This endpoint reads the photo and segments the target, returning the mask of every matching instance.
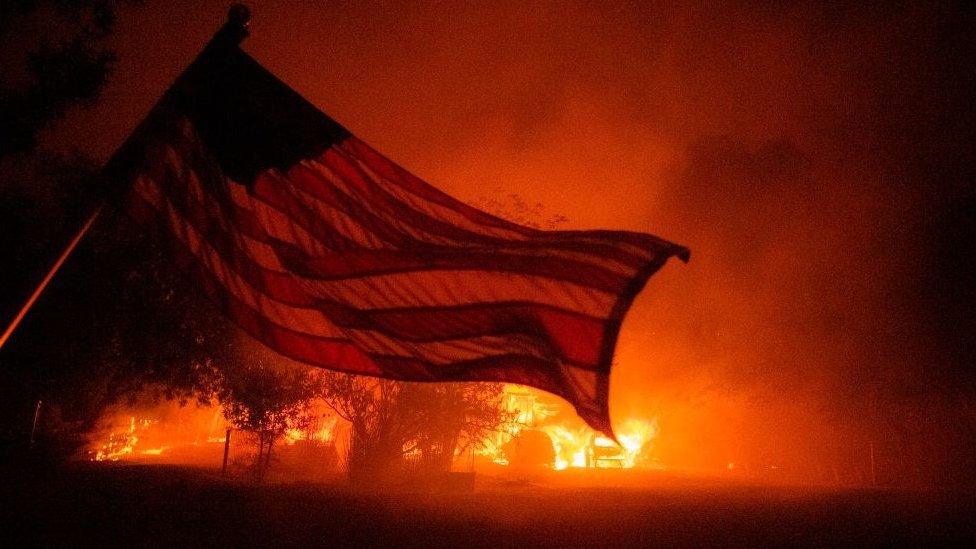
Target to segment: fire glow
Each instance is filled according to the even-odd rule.
[[[647,421],[636,419],[627,419],[617,431],[619,445],[609,438],[578,422],[555,421],[558,412],[556,405],[547,403],[547,398],[543,393],[527,387],[508,385],[503,389],[502,410],[512,416],[512,420],[504,425],[494,437],[486,441],[479,453],[489,458],[496,464],[506,466],[512,462],[504,449],[525,431],[536,429],[542,432],[550,439],[554,456],[551,466],[556,472],[572,468],[633,468],[641,461],[642,453],[650,448],[659,431],[656,418]],[[660,468],[657,464],[647,461],[644,465]]]
[[[105,442],[96,449],[93,459],[95,461],[116,461],[127,455],[131,454],[135,445],[138,443],[138,438],[135,433],[136,429],[135,417],[130,417],[129,426],[128,430],[120,433],[112,433]]]
[[[173,453],[186,454],[189,448],[213,447],[218,454],[226,442],[226,431],[228,427],[221,406],[194,406],[180,407],[175,403],[169,402],[148,410],[121,410],[102,419],[102,427],[87,450],[87,459],[98,462],[111,461],[137,461],[146,459],[165,462],[182,459]],[[277,441],[280,445],[293,446],[301,442],[329,445],[335,442],[338,417],[323,417],[304,428],[289,428]],[[241,434],[232,435],[232,443],[237,443]]]
[[[144,404],[129,408],[115,409],[100,420],[86,451],[86,458],[92,461],[103,462],[150,460],[157,461],[170,461],[174,452],[212,444],[216,447],[223,445],[226,425],[220,408],[200,405],[181,405],[174,401],[165,401],[159,404],[148,406]]]
[[[306,430],[295,428],[288,429],[282,439],[286,445],[293,445],[299,441],[304,440],[329,444],[333,443],[335,439],[335,428],[338,421],[338,417],[333,416],[323,419],[317,429],[308,429]]]
[[[573,431],[560,425],[547,426],[542,429],[551,439],[556,457],[553,466],[554,470],[564,470],[570,467],[625,468],[634,468],[643,449],[656,437],[658,430],[656,419],[649,422],[637,420],[628,420],[618,435],[619,445],[607,437],[585,427]]]
[[[552,451],[542,451],[544,457],[533,465],[558,471],[576,468],[607,468],[662,467],[647,457],[659,432],[656,418],[646,420],[633,418],[623,421],[615,431],[620,444],[584,425],[575,415],[567,413],[566,405],[540,391],[518,385],[505,385],[501,393],[498,428],[475,449],[474,453],[494,465],[504,467],[520,465],[513,453],[513,444],[532,437],[547,441]],[[138,415],[132,415],[133,411],[122,411],[111,417],[102,433],[89,448],[89,458],[93,461],[174,461],[190,447],[209,448],[208,452],[218,455],[226,441],[224,433],[227,427],[220,407],[195,407],[179,408],[169,402],[155,409],[145,410]],[[278,441],[285,448],[300,444],[334,446],[338,443],[337,436],[345,432],[337,416],[323,415],[309,425],[287,429]],[[459,468],[464,460],[458,457],[454,466]],[[231,438],[238,445],[241,441],[236,436]]]

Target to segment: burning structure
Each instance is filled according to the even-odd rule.
[[[638,464],[659,466],[646,457],[658,432],[657,420],[644,421],[635,419],[625,421],[618,433],[619,444],[586,426],[580,420],[568,416],[563,409],[563,404],[547,394],[531,388],[507,384],[502,391],[501,410],[513,419],[503,424],[476,452],[489,458],[492,463],[505,466],[513,463],[514,454],[519,454],[520,438],[533,432],[543,433],[549,440],[552,448],[552,459],[529,459],[534,463],[546,465],[557,471],[573,468],[631,468]]]

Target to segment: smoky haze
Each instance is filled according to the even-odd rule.
[[[669,467],[716,468],[731,462],[824,472],[846,464],[864,477],[872,445],[882,474],[896,477],[906,467],[931,483],[971,472],[976,411],[971,360],[973,324],[973,96],[973,8],[968,4],[882,3],[887,7],[836,8],[801,2],[772,8],[749,2],[696,7],[632,2],[328,3],[256,2],[247,51],[336,120],[414,173],[468,203],[512,193],[570,219],[566,228],[606,228],[648,231],[691,248],[692,262],[665,266],[636,301],[619,341],[611,394],[613,417],[658,417],[661,429],[656,450]],[[47,142],[107,157],[223,20],[226,2],[147,2],[124,11],[117,36],[119,67],[100,104],[72,115]]]

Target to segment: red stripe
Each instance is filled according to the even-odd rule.
[[[260,175],[255,183],[254,191],[257,196],[270,198],[270,193],[281,192],[286,190],[275,186],[289,185],[299,188],[309,196],[321,201],[324,206],[337,209],[354,219],[361,225],[379,238],[397,247],[407,247],[417,244],[418,241],[390,223],[367,209],[330,184],[326,183],[315,173],[305,166],[297,165],[288,171],[287,177],[275,177],[269,174]]]
[[[270,208],[267,212],[242,207],[229,197],[226,178],[199,140],[182,135],[171,145],[183,164],[175,171],[164,158],[151,159],[148,167],[170,201],[178,235],[192,227],[210,248],[202,247],[200,259],[181,245],[177,257],[195,272],[205,292],[245,331],[285,356],[325,368],[405,380],[474,380],[522,383],[555,393],[570,401],[589,424],[610,433],[607,399],[608,377],[616,337],[626,310],[649,276],[672,254],[687,259],[686,249],[650,235],[618,231],[540,231],[510,223],[465,205],[423,182],[353,137],[345,139],[306,164],[295,164],[283,176],[267,172],[258,176],[251,197]],[[307,279],[323,281],[321,295],[332,295],[328,281],[356,280],[333,285],[348,292],[339,299],[374,306],[419,302],[448,304],[363,310],[346,304],[311,298]],[[467,285],[467,275],[433,278],[430,271],[471,271],[471,284],[479,284],[478,272],[518,273],[530,278],[494,275],[512,285],[477,288]],[[265,268],[252,257],[241,234],[270,247],[254,253],[274,253],[287,273]],[[363,346],[334,335],[332,325],[351,330],[371,330],[387,338],[362,339]],[[201,201],[186,188],[191,170],[200,177],[205,198]],[[486,340],[445,346],[421,344],[480,338]],[[284,305],[312,310],[316,319],[304,318],[305,311],[278,311]],[[578,308],[602,315],[607,305],[606,318],[589,316],[560,308]],[[321,216],[322,208],[336,209],[349,218]],[[633,270],[630,277],[599,265],[612,260],[620,271]],[[546,256],[549,251],[576,253],[581,259]],[[495,234],[498,229],[513,232],[512,239]],[[526,302],[500,301],[496,299],[519,299],[524,291]],[[442,283],[439,293],[424,285]],[[548,301],[554,305],[533,304],[532,298]],[[495,302],[463,304],[478,298]],[[293,237],[293,227],[309,233]],[[305,327],[310,334],[282,324]],[[349,331],[356,338],[370,334]],[[390,292],[386,297],[366,291]],[[211,274],[208,263],[220,266]],[[329,176],[340,179],[341,189]],[[374,275],[395,275],[371,280]]]
[[[239,326],[256,339],[290,358],[325,367],[376,376],[381,373],[374,363],[361,349],[343,339],[327,339],[291,330],[268,321],[266,317],[222,287],[192,253],[181,244],[176,244],[173,251],[180,266],[196,273],[194,279],[211,299]],[[129,205],[141,218],[159,215],[153,207],[140,198],[134,196]]]
[[[229,236],[234,232],[216,221],[213,209],[209,210],[195,200],[171,171],[168,183],[162,186],[170,191],[170,200],[184,202],[184,209],[181,213],[208,241],[242,277],[272,298],[293,306],[329,308],[326,314],[341,326],[373,329],[409,341],[426,341],[511,333],[525,333],[543,337],[568,361],[593,365],[598,362],[598,352],[603,335],[603,324],[601,320],[532,304],[507,304],[445,309],[425,307],[371,312],[358,310],[336,304],[315,303],[294,286],[294,281],[288,274],[269,271],[243,258],[243,252]],[[354,275],[357,268],[368,268],[377,263],[403,256],[402,252],[380,252],[379,257],[371,257],[372,252],[360,251],[327,259],[341,265],[345,275]],[[281,244],[269,238],[251,218],[248,212],[228,203],[236,211],[235,220],[251,236],[273,244]],[[298,255],[298,250],[293,248],[281,255]],[[311,262],[322,268],[325,261]],[[622,290],[619,286],[612,289],[616,292]]]
[[[174,196],[169,196],[170,204],[185,223],[192,227],[214,248],[224,261],[249,283],[273,299],[292,306],[312,306],[313,302],[303,290],[296,286],[294,276],[289,273],[272,271],[257,264],[247,256],[233,237],[235,231],[223,215],[214,215],[214,208],[219,208],[219,204],[213,204],[211,209],[206,208],[191,196],[189,192],[171,192]],[[256,238],[268,236],[258,226],[245,216],[240,216],[236,225],[244,233]],[[181,189],[176,177],[170,177],[161,188]],[[234,207],[228,203],[225,207]]]
[[[254,186],[253,196],[279,211],[285,216],[290,218],[295,217],[301,227],[321,239],[328,239],[339,235],[343,241],[343,245],[329,246],[336,250],[355,249],[363,246],[340,234],[299,199],[292,188],[294,182],[282,177],[269,176],[260,176]],[[337,210],[348,216],[378,239],[392,246],[400,246],[409,245],[411,241],[400,231],[356,204],[336,189],[332,189],[327,192],[313,197],[326,207]],[[307,195],[311,195],[311,189],[305,189]]]
[[[359,248],[359,244],[332,228],[313,211],[279,186],[274,186],[270,188],[263,188],[261,193],[256,192],[252,193],[253,199],[262,203],[285,217],[291,222],[305,231],[325,247],[334,250],[345,250]],[[239,215],[243,216],[249,214],[246,210],[239,208]]]
[[[444,270],[458,271],[463,270],[486,272],[510,272],[543,277],[611,293],[619,293],[627,286],[628,279],[592,265],[561,259],[514,255],[497,252],[477,250],[435,249],[420,249],[411,252],[398,250],[352,250],[342,253],[332,253],[310,258],[281,254],[288,268],[306,278],[321,280],[340,280],[375,275]]]
[[[490,235],[477,233],[433,217],[410,206],[385,191],[378,185],[353,162],[349,160],[341,149],[333,148],[325,151],[318,160],[345,182],[352,185],[360,194],[359,199],[367,203],[385,207],[394,218],[408,223],[419,231],[451,239],[460,244],[482,244],[496,242],[500,239]],[[507,242],[514,239],[504,239]]]
[[[477,233],[432,217],[411,207],[397,198],[387,193],[371,181],[357,166],[353,166],[343,154],[339,154],[341,147],[326,150],[320,158],[321,162],[330,168],[339,171],[344,181],[355,181],[358,187],[368,193],[363,199],[378,203],[385,204],[392,209],[397,217],[426,232],[431,232],[458,241],[486,245],[517,245],[535,241],[545,247],[583,251],[637,267],[647,259],[636,256],[611,244],[618,238],[604,239],[598,231],[580,231],[572,233],[564,231],[554,232],[534,231],[526,236],[531,238],[527,240],[518,240]],[[657,246],[653,244],[648,252],[653,252]],[[647,245],[651,241],[641,240],[642,244]],[[567,244],[574,247],[566,248]],[[571,233],[573,238],[567,238]],[[558,238],[551,237],[559,234]]]
[[[566,361],[591,369],[599,364],[599,353],[604,333],[604,322],[593,318],[531,303],[499,303],[464,306],[359,310],[332,302],[322,302],[318,305],[336,325],[374,329],[408,341],[431,341],[488,335],[525,334],[542,338]]]

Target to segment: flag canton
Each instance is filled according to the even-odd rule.
[[[237,182],[250,186],[258,174],[271,168],[285,170],[304,158],[313,157],[350,134],[346,129],[319,110],[261,66],[236,46],[209,47],[185,73],[184,78],[173,91],[174,106],[191,120],[208,149],[215,157],[228,177]]]

